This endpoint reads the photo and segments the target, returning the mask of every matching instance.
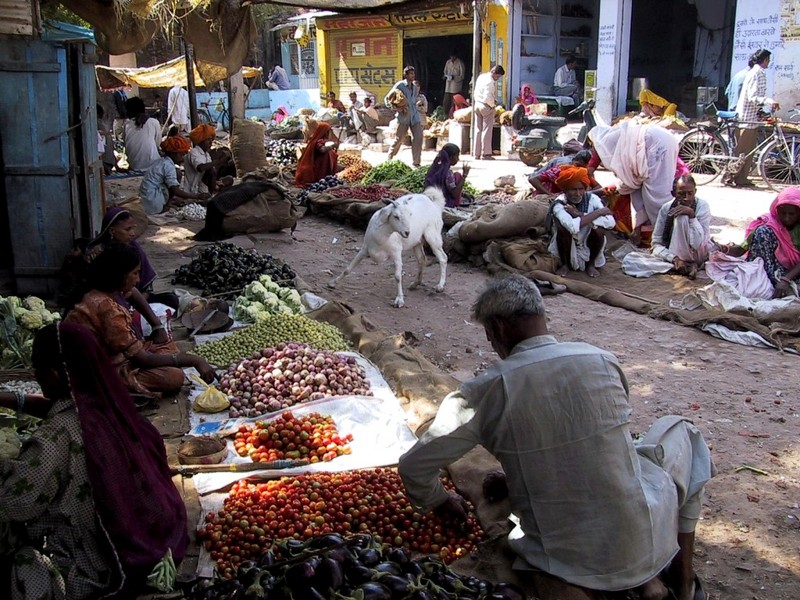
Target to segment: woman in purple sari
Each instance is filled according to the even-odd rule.
[[[125,244],[134,249],[140,257],[140,282],[129,298],[118,297],[118,301],[123,307],[135,312],[151,326],[153,342],[160,343],[167,342],[168,336],[163,324],[150,307],[150,303],[161,303],[173,309],[173,314],[179,309],[179,302],[177,297],[173,292],[153,293],[153,284],[157,275],[140,244],[136,241],[137,227],[133,215],[122,208],[114,207],[108,209],[103,220],[101,233],[87,245],[85,256],[88,263],[95,258],[108,246],[114,244]],[[132,324],[139,338],[144,338],[140,320],[136,315]]]
[[[15,458],[0,459],[0,529],[23,535],[3,549],[13,557],[3,563],[10,566],[10,589],[0,590],[0,597],[16,599],[45,598],[80,600],[110,596],[134,597],[153,568],[170,551],[177,562],[183,558],[188,544],[186,508],[171,479],[163,443],[159,431],[137,413],[130,394],[93,335],[84,327],[66,322],[41,329],[34,342],[33,359],[36,375],[46,397],[52,402],[45,418]],[[19,411],[27,411],[25,395],[16,400]],[[42,397],[32,397],[31,407],[42,407]]]
[[[452,167],[458,163],[460,152],[459,147],[451,143],[444,145],[430,167],[424,182],[424,187],[435,187],[441,190],[445,197],[447,207],[456,207],[461,205],[462,192],[470,167],[466,164],[462,167],[463,175],[452,172]]]

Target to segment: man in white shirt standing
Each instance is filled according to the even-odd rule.
[[[460,93],[463,87],[463,83],[465,74],[465,67],[463,61],[457,57],[454,49],[444,67],[443,78],[445,81],[445,87],[443,99],[443,109],[446,117],[450,117],[453,106],[453,96]]]
[[[188,92],[180,85],[175,85],[170,90],[168,97],[168,110],[172,123],[176,125],[181,133],[189,130],[190,119],[189,112],[189,99]]]
[[[763,105],[770,105],[773,112],[779,109],[780,105],[771,98],[766,96],[767,87],[766,70],[770,63],[771,51],[764,49],[758,49],[751,58],[754,64],[745,77],[737,103],[736,110],[739,121],[739,136],[736,145],[736,154],[740,157],[741,165],[737,172],[731,177],[725,179],[724,184],[739,187],[755,187],[748,177],[754,157],[752,151],[757,147],[757,134],[760,124],[758,112]]]
[[[572,55],[568,55],[564,65],[557,70],[554,77],[553,92],[553,96],[571,96],[576,103],[580,102],[580,92],[576,77],[575,68],[577,64],[577,58]]]
[[[492,151],[492,134],[495,121],[495,110],[497,103],[497,80],[506,73],[501,65],[495,65],[489,72],[480,74],[476,81],[473,96],[473,108],[475,115],[475,130],[473,134],[473,155],[476,159],[493,160]]]

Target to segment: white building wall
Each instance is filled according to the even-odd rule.
[[[601,0],[600,5],[598,32],[596,106],[600,117],[608,123],[614,115],[624,113],[627,91],[632,0]]]

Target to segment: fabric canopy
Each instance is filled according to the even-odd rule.
[[[142,68],[116,68],[97,65],[96,70],[96,75],[100,91],[111,91],[126,85],[135,85],[146,88],[170,88],[176,85],[187,86],[186,66],[184,57],[178,57],[164,63],[150,67]],[[262,73],[261,68],[242,67],[242,73],[245,79],[253,79]],[[194,79],[197,86],[206,86],[199,70],[195,67]]]

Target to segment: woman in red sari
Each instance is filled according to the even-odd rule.
[[[313,131],[299,160],[296,172],[295,182],[298,187],[305,187],[335,173],[338,159],[337,150],[338,144],[330,126],[326,123],[309,120],[307,123],[309,130]]]

